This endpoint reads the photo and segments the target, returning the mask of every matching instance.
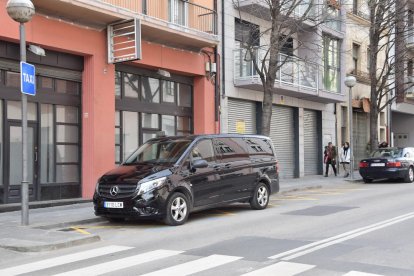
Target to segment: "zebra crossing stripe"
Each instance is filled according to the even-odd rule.
[[[242,259],[242,257],[231,256],[221,255],[210,255],[210,256],[199,259],[174,266],[146,274],[141,276],[166,276],[164,275],[173,276],[184,276],[192,274],[223,265],[237,260]]]
[[[72,254],[65,255],[45,260],[30,263],[0,270],[0,275],[7,276],[17,275],[54,267],[74,262],[81,261],[87,259],[101,256],[126,250],[132,249],[132,247],[120,246],[109,246],[81,252]]]
[[[283,262],[283,261],[272,265],[241,275],[242,276],[265,276],[274,275],[293,276],[311,269],[315,267],[315,265],[311,265],[298,263],[288,262]]]
[[[378,274],[367,273],[356,271],[351,271],[347,273],[342,276],[383,276]]]
[[[161,250],[156,250],[149,252],[140,254],[116,260],[98,264],[79,269],[78,269],[54,275],[57,276],[82,276],[80,275],[90,276],[99,275],[123,269],[149,262],[173,256],[183,253],[183,251]]]

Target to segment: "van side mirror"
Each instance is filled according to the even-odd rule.
[[[192,163],[192,168],[196,169],[201,168],[207,168],[208,166],[208,165],[207,161],[203,159],[198,159],[200,160],[194,160]]]

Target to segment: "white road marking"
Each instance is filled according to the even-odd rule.
[[[342,276],[383,276],[383,275],[368,273],[361,272],[357,271],[351,271],[347,273]]]
[[[278,275],[289,276],[293,276],[311,269],[315,267],[315,265],[311,265],[298,263],[288,262],[281,262],[274,264],[251,272],[240,276],[274,276]]]
[[[40,261],[30,263],[0,270],[0,275],[6,276],[17,275],[36,271],[70,263],[80,261],[87,259],[101,256],[122,251],[131,249],[133,247],[119,246],[108,246],[106,247],[99,248],[77,253],[62,256]]]
[[[273,259],[290,260],[304,255],[315,251],[329,246],[335,244],[348,240],[373,231],[381,229],[400,222],[410,219],[414,218],[414,212],[413,212],[400,216],[367,226],[350,231],[336,236],[315,242],[284,252],[271,256],[268,258]]]
[[[207,257],[188,262],[178,265],[170,267],[150,273],[141,276],[166,276],[164,275],[173,276],[183,276],[193,274],[199,272],[229,263],[243,258],[241,257],[221,255],[212,255]]]
[[[99,275],[119,270],[130,267],[149,262],[169,257],[183,253],[183,251],[159,250],[148,252],[128,257],[91,266],[62,273],[55,275],[56,276],[84,276],[82,275],[88,276]]]

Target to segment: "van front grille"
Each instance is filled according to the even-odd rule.
[[[132,196],[136,191],[137,187],[137,184],[115,184],[107,183],[101,184],[100,182],[98,191],[100,195],[104,197],[115,198],[120,198]],[[114,197],[110,192],[112,187],[113,187],[116,186],[119,188],[117,193]]]

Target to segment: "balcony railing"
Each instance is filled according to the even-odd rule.
[[[277,73],[276,82],[285,85],[309,89],[317,91],[319,87],[319,74],[318,65],[308,62],[306,62],[298,58],[279,53],[279,61],[281,66]],[[234,80],[261,80],[255,69],[254,64],[249,55],[246,49],[238,49],[234,51]],[[259,50],[257,55],[255,54],[257,60],[260,67],[266,52],[263,50]]]
[[[213,34],[217,34],[217,15],[216,11],[200,5],[183,0],[104,0],[99,0],[135,13],[145,14],[149,16],[181,26],[207,33]]]

